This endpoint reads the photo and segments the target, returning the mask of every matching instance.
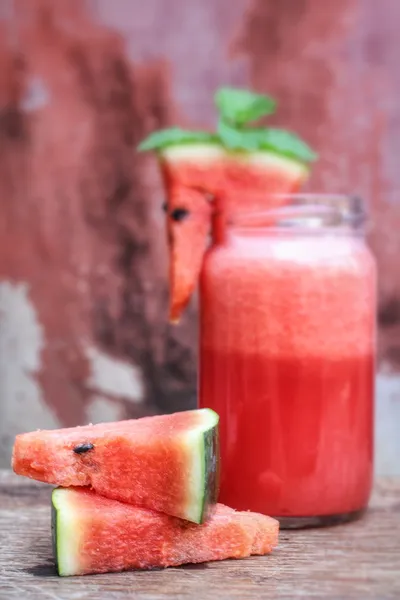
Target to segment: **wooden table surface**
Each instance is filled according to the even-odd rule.
[[[8,471],[0,471],[0,600],[17,598],[23,600],[160,600],[164,599],[185,600],[239,600],[287,598],[377,598],[400,598],[400,480],[379,480],[376,484],[370,509],[359,522],[329,528],[281,533],[279,548],[270,556],[159,570],[66,578],[56,576],[52,560],[50,528],[50,487],[17,477]]]

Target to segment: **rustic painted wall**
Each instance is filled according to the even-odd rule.
[[[358,192],[369,201],[374,226],[368,238],[379,262],[379,362],[377,416],[377,463],[379,472],[390,473],[400,469],[396,456],[400,454],[400,237],[400,71],[398,67],[400,7],[398,0],[338,0],[334,3],[317,0],[145,0],[0,0],[0,466],[8,464],[13,435],[22,430],[115,419],[195,405],[196,306],[194,301],[179,328],[167,325],[166,249],[162,213],[163,194],[154,160],[136,154],[136,143],[150,130],[173,123],[212,125],[212,92],[222,83],[247,85],[274,95],[280,100],[279,122],[294,128],[317,148],[321,155],[310,189]]]

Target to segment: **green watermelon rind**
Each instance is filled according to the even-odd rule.
[[[250,152],[235,150],[227,150],[221,145],[210,143],[190,143],[178,145],[171,145],[162,149],[159,153],[159,157],[161,161],[165,161],[170,164],[188,163],[193,162],[197,164],[211,167],[220,160],[231,159],[243,165],[253,166],[262,168],[271,167],[299,178],[308,176],[310,169],[308,165],[291,157],[268,150],[261,150]]]
[[[79,570],[78,555],[79,557],[79,526],[74,522],[75,514],[73,508],[69,509],[68,500],[69,498],[68,489],[64,488],[57,488],[52,491],[51,506],[51,519],[52,539],[53,553],[55,560],[57,572],[61,576],[67,576],[76,574]]]
[[[201,523],[205,522],[211,515],[213,509],[218,502],[220,479],[220,460],[218,420],[217,425],[204,434],[205,458],[204,462],[205,482],[204,491],[205,489],[202,511],[200,518]],[[218,414],[217,417],[219,421]]]
[[[184,511],[185,517],[189,521],[200,524],[208,519],[218,499],[219,485],[219,415],[211,409],[202,409],[203,419],[202,424],[186,433],[184,437],[192,463],[190,469],[190,479],[188,483],[188,494]]]

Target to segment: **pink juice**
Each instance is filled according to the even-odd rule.
[[[294,525],[301,525],[303,518],[327,516],[349,518],[367,505],[371,489],[373,468],[373,407],[375,328],[375,264],[361,236],[352,232],[320,231],[271,231],[257,228],[231,230],[223,243],[210,249],[206,258],[201,279],[200,371],[200,406],[214,408],[220,415],[221,447],[221,486],[220,501],[238,509],[249,509],[280,517],[300,519]]]

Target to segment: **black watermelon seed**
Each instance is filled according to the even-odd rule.
[[[166,202],[165,201],[162,205],[162,210],[165,212],[167,212],[168,208],[168,206]]]
[[[73,452],[77,454],[82,454],[94,449],[94,445],[91,443],[82,443],[73,448]]]
[[[183,208],[175,208],[171,213],[171,218],[175,221],[179,222],[183,220],[189,215],[189,211],[187,209]]]

